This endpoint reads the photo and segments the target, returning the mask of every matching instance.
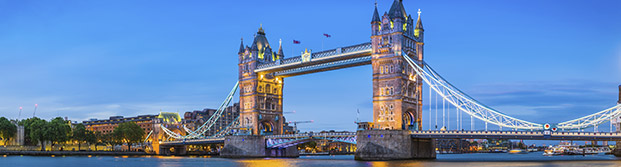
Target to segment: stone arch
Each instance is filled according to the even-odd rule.
[[[419,130],[417,129],[418,125],[417,120],[417,115],[414,110],[408,110],[408,111],[403,113],[402,118],[402,125],[403,129],[408,130]]]
[[[274,123],[272,121],[266,120],[265,121],[261,121],[259,124],[259,128],[260,134],[265,135],[270,135],[274,133]]]

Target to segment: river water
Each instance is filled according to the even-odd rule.
[[[4,157],[0,156],[0,167],[67,167],[71,166],[86,167],[180,167],[227,166],[262,167],[273,167],[288,166],[297,167],[320,166],[336,166],[340,167],[351,166],[367,167],[365,166],[382,167],[404,166],[427,167],[439,166],[446,167],[493,167],[516,166],[528,167],[535,166],[565,167],[580,166],[621,166],[621,159],[611,155],[563,156],[542,156],[540,152],[525,154],[489,153],[465,154],[439,154],[436,160],[430,160],[420,161],[415,160],[393,161],[374,161],[370,162],[360,161],[355,161],[353,155],[317,156],[302,156],[298,158],[229,159],[213,157],[146,156],[137,157],[117,156],[80,156],[52,157],[30,156],[8,156]]]

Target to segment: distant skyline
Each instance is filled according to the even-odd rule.
[[[36,116],[47,119],[59,116],[80,122],[91,118],[104,119],[114,115],[131,116],[157,113],[161,111],[181,113],[206,108],[217,108],[237,79],[238,47],[242,37],[245,45],[249,45],[261,24],[273,48],[282,39],[285,58],[296,56],[306,48],[316,51],[366,42],[370,41],[370,23],[375,1],[346,0],[342,1],[188,1],[174,3],[154,1],[65,1],[61,3],[49,1],[0,1],[0,92],[0,116],[17,119],[20,106],[24,108],[20,118],[32,117],[34,105],[39,104]],[[553,123],[581,117],[615,105],[617,101],[617,87],[621,82],[621,20],[621,2],[612,0],[604,1],[423,1],[403,0],[406,12],[414,16],[420,7],[425,31],[425,61],[454,85],[481,102],[511,116],[538,123]],[[284,115],[288,121],[314,120],[313,124],[301,124],[298,128],[303,131],[338,130],[355,130],[356,110],[360,109],[360,119],[367,122],[372,120],[371,69],[369,65],[293,77],[284,79],[284,111],[296,113]],[[393,0],[378,0],[378,11],[382,14],[388,10]],[[428,106],[423,106],[423,129],[428,129]],[[332,35],[327,39],[323,33]],[[292,44],[295,39],[301,44]],[[599,129],[608,129],[607,124]],[[423,103],[428,104],[426,96]]]

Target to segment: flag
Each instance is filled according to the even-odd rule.
[[[330,36],[331,38],[331,35],[324,33],[323,35],[329,38]]]
[[[300,41],[294,40],[293,39],[293,43],[296,44],[300,44]]]

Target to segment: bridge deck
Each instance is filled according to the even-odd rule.
[[[169,141],[161,142],[158,144],[163,145],[198,145],[205,144],[220,143],[224,143],[224,137],[220,137],[222,138],[216,138],[198,139],[179,140],[173,141]]]
[[[424,138],[447,139],[487,139],[491,138],[496,139],[513,139],[536,140],[583,140],[587,141],[596,140],[612,141],[617,140],[621,140],[621,133],[615,132],[610,133],[604,132],[552,132],[548,135],[543,134],[546,132],[538,131],[413,131],[411,135],[414,138]]]
[[[318,72],[332,70],[349,67],[362,65],[371,64],[371,56],[372,46],[370,42],[350,46],[322,51],[311,54],[310,60],[305,60],[300,56],[292,57],[264,64],[259,64],[257,68],[254,72],[262,72],[273,73],[277,76],[286,77]]]

